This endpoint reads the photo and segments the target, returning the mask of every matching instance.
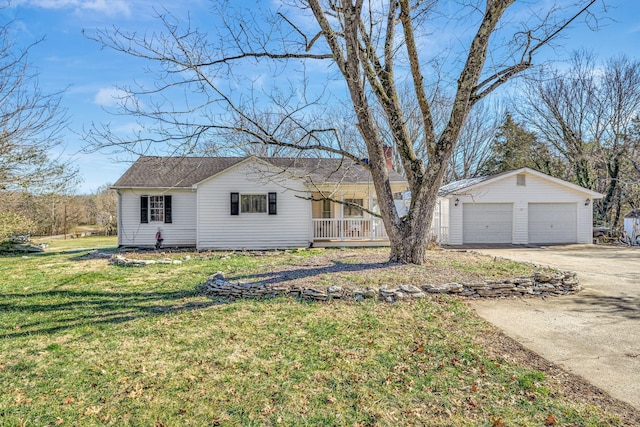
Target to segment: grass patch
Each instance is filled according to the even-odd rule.
[[[383,251],[284,251],[265,255],[217,253],[190,253],[191,260],[179,265],[153,265],[143,268],[124,268],[109,265],[106,260],[83,259],[76,254],[56,252],[21,258],[0,258],[0,276],[6,279],[0,289],[0,425],[322,425],[400,425],[541,426],[551,413],[560,425],[602,426],[622,424],[616,416],[586,403],[564,397],[544,374],[494,356],[476,340],[490,328],[456,298],[436,297],[413,303],[387,304],[373,302],[316,304],[287,298],[261,301],[215,301],[197,294],[193,289],[215,271],[251,279],[278,277],[283,280],[310,280],[321,270],[320,280],[334,284],[342,272],[330,268],[340,263],[338,255],[349,255],[348,279],[353,280],[359,266],[366,272],[383,271],[370,266]],[[424,280],[442,280],[428,277],[430,269],[418,269]],[[385,266],[413,278],[400,266]],[[154,255],[183,258],[185,253]]]
[[[89,237],[77,238],[68,238],[66,239],[60,238],[40,237],[31,239],[32,244],[36,245],[42,243],[50,245],[45,250],[45,252],[53,252],[68,251],[86,249],[105,249],[103,248],[114,249],[117,247],[117,236],[87,236]]]

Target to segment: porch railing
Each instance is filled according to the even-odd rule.
[[[388,238],[382,219],[378,218],[360,218],[338,219],[316,219],[312,219],[313,225],[313,240],[387,240]],[[448,227],[432,227],[429,234],[429,238],[442,242],[448,242]]]
[[[350,218],[348,219],[313,219],[313,236],[315,240],[363,240],[388,239],[382,220],[378,218]]]

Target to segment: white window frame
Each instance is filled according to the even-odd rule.
[[[149,212],[149,222],[160,222],[164,223],[165,217],[165,204],[164,195],[154,195],[149,197],[149,204],[148,208]]]
[[[364,198],[344,198],[343,201],[345,203],[343,207],[343,214],[345,218],[360,218],[364,217],[364,213],[363,209],[346,203],[357,204],[364,207]]]
[[[322,218],[333,218],[333,205],[330,199],[323,199],[321,203],[322,203]]]
[[[239,214],[268,214],[268,196],[265,192],[264,194],[240,194],[240,205]],[[245,200],[249,199],[248,204],[249,210],[245,210]]]

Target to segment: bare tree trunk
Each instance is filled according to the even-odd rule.
[[[391,249],[390,260],[392,262],[423,264],[426,258],[429,247],[429,235],[431,228],[434,210],[437,200],[436,195],[426,195],[421,198],[423,200],[416,203],[408,215],[402,219],[389,235]]]

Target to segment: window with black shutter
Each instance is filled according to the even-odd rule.
[[[268,195],[268,214],[271,215],[276,215],[277,213],[277,193],[273,192],[269,192]]]
[[[167,223],[172,223],[172,196],[168,195],[164,195],[164,222]]]
[[[149,222],[148,213],[148,207],[149,197],[147,196],[141,196],[140,199],[140,222],[143,223],[147,223]]]
[[[232,193],[234,192],[230,193],[230,214],[233,215],[239,215],[240,207],[240,200],[239,193]]]
[[[140,223],[146,223],[155,222],[172,223],[172,196],[168,195],[156,195],[152,196],[140,196]]]

